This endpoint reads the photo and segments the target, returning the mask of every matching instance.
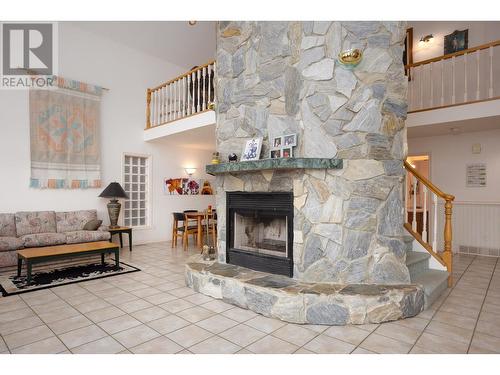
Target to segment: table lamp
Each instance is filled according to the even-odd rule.
[[[118,228],[117,222],[120,214],[121,205],[118,201],[119,198],[127,199],[129,198],[127,194],[118,182],[113,182],[109,184],[99,196],[105,198],[111,198],[110,202],[107,205],[108,212],[110,220],[110,228]]]

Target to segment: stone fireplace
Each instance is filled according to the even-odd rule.
[[[406,152],[406,81],[402,61],[405,26],[402,22],[323,22],[219,22],[217,39],[217,125],[216,129],[217,149],[224,161],[230,153],[240,154],[247,139],[254,137],[263,137],[261,160],[207,166],[207,172],[216,175],[216,203],[218,215],[217,261],[212,264],[195,260],[187,265],[186,282],[196,290],[263,314],[298,323],[335,324],[378,322],[416,315],[423,307],[422,287],[410,284],[403,238],[403,207],[402,202],[403,162]],[[287,134],[298,134],[293,159],[268,159],[271,139]],[[357,67],[350,68],[338,63],[337,54],[351,48],[363,50],[363,59]],[[287,206],[284,210],[265,206],[273,204]]]

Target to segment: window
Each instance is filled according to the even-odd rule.
[[[150,157],[142,155],[124,154],[124,189],[130,198],[125,201],[124,220],[124,225],[132,227],[141,227],[149,225],[149,167]]]

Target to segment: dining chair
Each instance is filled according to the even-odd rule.
[[[207,238],[207,243],[208,241],[208,236],[211,235],[212,237],[212,246],[216,247],[217,233],[217,215],[215,210],[212,210],[209,214],[208,210],[205,210],[205,216],[203,225],[203,229]],[[208,231],[207,229],[208,226]]]
[[[172,243],[172,248],[177,246],[177,238],[180,237],[184,248],[187,248],[188,237],[187,239],[188,234],[197,234],[197,226],[189,225],[188,221],[184,213],[178,212],[174,212],[173,215]]]

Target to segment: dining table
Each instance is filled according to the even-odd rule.
[[[197,246],[201,249],[203,245],[202,242],[203,234],[202,221],[204,218],[206,214],[205,212],[185,212],[185,215],[187,219],[195,219],[197,222]]]

